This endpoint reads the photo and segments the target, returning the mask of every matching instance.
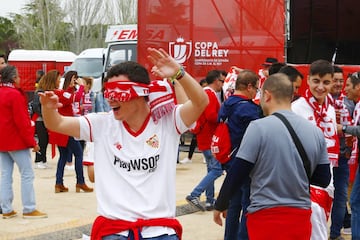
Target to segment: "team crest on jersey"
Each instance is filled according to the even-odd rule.
[[[315,119],[314,118],[313,116],[309,116],[308,119],[309,120],[311,121]]]
[[[159,146],[159,140],[156,134],[153,135],[153,136],[146,141],[146,143],[150,146],[154,148],[158,148]]]
[[[118,142],[117,141],[114,145],[119,151],[122,147],[122,145]]]

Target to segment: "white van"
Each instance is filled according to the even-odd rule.
[[[83,51],[77,56],[72,64],[68,67],[67,71],[73,70],[77,72],[80,77],[84,76],[91,77],[94,79],[92,90],[94,93],[101,91],[102,87],[102,83],[103,61],[103,56],[107,50],[103,48],[91,48]]]

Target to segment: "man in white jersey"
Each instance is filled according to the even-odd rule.
[[[311,233],[311,225],[310,221],[311,211],[311,206],[309,188],[309,182],[321,186],[328,186],[330,179],[330,172],[325,140],[321,131],[306,120],[293,113],[291,109],[291,101],[293,97],[293,91],[292,84],[286,75],[279,73],[270,76],[265,82],[261,90],[261,106],[266,117],[252,121],[247,128],[236,156],[236,160],[231,167],[225,179],[215,204],[214,219],[215,223],[222,225],[221,213],[225,216],[231,198],[245,181],[247,176],[251,177],[250,194],[250,203],[247,216],[247,226],[249,239],[262,240],[274,239],[309,240]],[[303,161],[285,124],[273,114],[280,114],[287,119],[294,130],[304,148],[311,167],[306,170]]]
[[[306,91],[304,96],[298,99],[292,103],[292,110],[297,114],[303,117],[322,130],[324,136],[326,141],[328,154],[331,166],[336,167],[338,166],[339,144],[339,140],[337,134],[336,116],[334,107],[331,104],[331,100],[329,95],[331,87],[333,86],[333,79],[334,69],[330,62],[323,60],[317,60],[310,65],[309,74],[307,81],[309,87]],[[332,181],[329,186],[325,188],[311,186],[312,214],[312,234],[311,239],[316,240],[328,240],[327,226],[327,222],[331,209],[334,189]]]
[[[104,95],[107,99],[112,109],[109,113],[95,114],[79,117],[64,117],[58,114],[56,110],[59,105],[57,96],[52,92],[41,93],[44,120],[47,127],[53,131],[60,132],[88,141],[93,141],[96,149],[94,158],[95,182],[99,216],[94,222],[91,235],[92,239],[163,239],[170,240],[181,239],[181,226],[175,218],[175,181],[177,150],[179,143],[180,135],[190,128],[208,104],[208,99],[200,85],[172,58],[162,49],[158,50],[148,47],[149,59],[154,65],[152,72],[162,78],[178,79],[176,84],[180,84],[190,99],[181,105],[174,105],[172,92],[168,83],[163,81],[156,81],[150,82],[149,75],[144,67],[134,62],[126,62],[113,66],[108,72]]]

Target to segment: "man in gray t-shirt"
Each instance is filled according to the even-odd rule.
[[[222,225],[220,214],[226,210],[230,199],[235,189],[240,187],[246,176],[251,176],[251,186],[250,205],[248,209],[248,220],[247,225],[250,239],[266,239],[278,237],[282,239],[310,239],[311,231],[310,217],[311,213],[311,206],[309,190],[309,181],[302,160],[287,128],[278,117],[270,115],[276,112],[282,114],[291,124],[303,145],[311,166],[311,176],[310,183],[325,187],[329,184],[331,176],[325,140],[321,131],[306,120],[291,112],[292,85],[289,79],[283,74],[274,74],[266,80],[261,91],[261,103],[264,113],[267,117],[251,122],[245,134],[236,157],[238,161],[234,164],[225,179],[215,205],[214,220],[217,224]]]

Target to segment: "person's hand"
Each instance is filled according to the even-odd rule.
[[[40,148],[38,144],[37,144],[33,147],[32,152],[39,152],[40,150]]]
[[[148,58],[154,65],[154,66],[151,71],[151,72],[159,77],[164,78],[170,78],[174,76],[178,71],[180,69],[181,65],[178,63],[171,57],[168,54],[165,50],[161,48],[157,50],[157,49],[153,48],[149,48],[147,49],[149,54]]]
[[[232,66],[231,69],[235,71],[236,74],[238,74],[244,70],[245,69],[240,68],[236,66]]]
[[[79,79],[78,77],[75,81],[76,85],[77,83],[79,86],[84,85],[85,85],[85,80],[84,79],[79,77]]]
[[[228,211],[219,212],[221,211],[215,210],[213,212],[213,221],[220,226],[222,226],[223,225],[221,216],[221,214],[223,218],[226,218],[227,212]]]
[[[40,92],[38,93],[40,98],[40,102],[42,106],[47,108],[50,109],[56,109],[63,106],[61,105],[63,104],[59,103],[59,99],[57,95],[52,91],[46,91],[44,92]]]

